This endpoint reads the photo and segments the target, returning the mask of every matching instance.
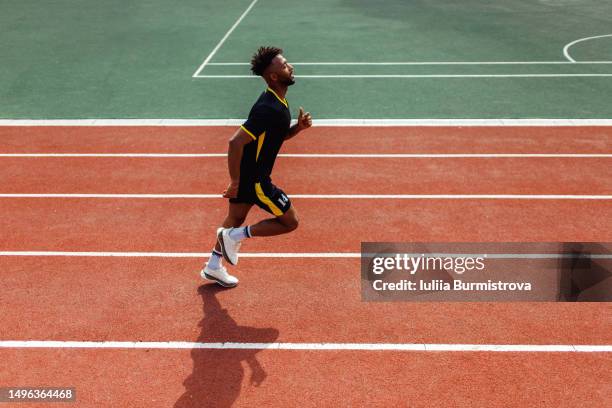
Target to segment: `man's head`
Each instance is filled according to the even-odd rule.
[[[255,75],[262,76],[269,85],[291,86],[295,83],[293,75],[293,66],[289,64],[282,54],[283,50],[275,47],[260,47],[251,60],[251,70]]]

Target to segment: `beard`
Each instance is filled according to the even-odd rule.
[[[287,77],[289,78],[283,78],[280,82],[281,84],[286,86],[290,86],[294,84],[295,84],[295,80],[291,77]]]

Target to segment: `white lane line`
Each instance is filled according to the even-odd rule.
[[[585,65],[592,64],[612,64],[612,61],[583,61],[579,62],[563,61],[475,61],[433,62],[428,62],[291,62],[291,65],[298,66],[411,66],[462,65],[568,65],[581,64]],[[249,62],[218,62],[214,63],[207,64],[213,66],[250,66]]]
[[[605,126],[612,126],[612,119],[582,119],[572,118],[541,119],[537,118],[525,119],[500,118],[492,119],[368,119],[340,118],[338,119],[313,119],[313,126],[364,127],[385,127],[389,126],[402,127],[530,127],[538,126],[547,127]],[[241,126],[247,119],[0,119],[0,126],[27,126],[46,127],[50,126],[81,127],[99,126],[106,127],[210,127]]]
[[[239,343],[235,342],[211,343],[175,341],[161,342],[103,341],[51,341],[29,340],[1,340],[0,348],[12,349],[17,348],[92,349],[214,349],[235,350],[239,349],[272,350],[347,351],[409,351],[432,352],[500,352],[531,353],[535,352],[556,353],[574,353],[578,352],[599,353],[612,353],[612,345],[564,345],[554,344],[550,345],[530,344],[437,344],[415,343],[283,343],[279,342],[271,343]]]
[[[0,251],[0,256],[9,257],[110,257],[133,258],[204,258],[210,256],[210,252],[203,253],[183,252],[117,252],[67,251]],[[383,256],[395,256],[397,253],[370,253],[348,252],[302,253],[261,253],[241,253],[240,258],[263,258],[306,259],[319,258],[324,259],[331,258],[336,259],[343,258],[347,259],[352,258]],[[530,253],[517,254],[487,253],[485,258],[490,259],[564,259],[573,258],[596,259],[612,259],[612,254],[558,254],[552,253],[544,254]],[[483,256],[483,253],[466,254],[450,253],[407,253],[406,256],[415,257],[426,255],[433,257],[474,257]]]
[[[33,158],[201,158],[226,157],[227,153],[202,153],[198,154],[192,153],[1,153],[0,157]]]
[[[222,195],[218,194],[0,194],[0,198],[89,198],[112,199],[211,199],[222,198]]]
[[[409,79],[416,78],[554,78],[577,77],[612,77],[612,74],[602,73],[582,73],[564,74],[559,74],[419,74],[349,74],[327,75],[295,75],[295,78],[308,79],[344,79],[367,78],[371,79],[390,78],[405,78]],[[193,78],[214,79],[240,79],[244,78],[256,79],[260,78],[252,75],[198,75]]]
[[[201,258],[210,256],[210,252],[203,253],[183,252],[176,253],[170,252],[97,252],[85,251],[81,252],[73,251],[0,251],[0,256],[49,257],[127,257],[164,258]],[[241,253],[240,258],[361,258],[361,253],[336,253],[331,252],[327,253]]]
[[[296,158],[398,158],[514,158],[612,158],[612,154],[596,153],[519,153],[480,153],[472,154],[468,153],[446,154],[417,154],[391,153],[393,154],[357,153],[328,154],[322,153],[290,153],[284,154],[280,153],[277,157]],[[227,153],[0,153],[0,157],[15,158],[203,158],[226,157]]]
[[[425,199],[442,200],[446,199],[473,200],[612,200],[612,195],[540,195],[518,194],[291,194],[290,198],[311,199],[382,199],[386,200],[399,199],[405,199],[420,200]],[[87,198],[116,199],[219,199],[223,196],[219,194],[45,194],[41,193],[33,194],[9,193],[7,194],[0,194],[0,198]]]
[[[219,42],[216,46],[203,62],[192,76],[194,78],[198,77],[199,74],[205,67],[209,62],[224,43],[231,34],[240,23],[254,6],[258,0],[253,0],[252,2],[233,25]]]
[[[612,34],[605,34],[607,35],[603,35],[588,37],[582,38],[571,42],[566,45],[563,49],[563,53],[566,59],[571,63],[579,63],[573,59],[569,54],[569,50],[572,46],[581,42],[587,41],[589,40],[607,37],[612,37]]]

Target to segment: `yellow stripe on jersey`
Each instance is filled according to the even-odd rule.
[[[253,135],[253,133],[251,132],[243,126],[241,126],[241,129],[245,131],[247,134],[253,138],[253,140],[257,140],[257,137]]]
[[[258,159],[258,157],[262,148],[266,133],[264,132],[263,132],[258,139],[257,149],[256,154],[256,162]]]
[[[270,88],[267,88],[267,90],[271,92],[278,100],[288,108],[288,103],[286,99],[282,99],[277,95],[275,91]]]
[[[258,199],[268,206],[272,212],[275,216],[279,216],[283,215],[283,212],[266,196],[265,195],[261,187],[260,183],[255,183],[255,188]]]

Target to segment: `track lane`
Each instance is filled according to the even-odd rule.
[[[283,153],[609,153],[612,149],[612,127],[584,127],[351,127],[347,128],[331,127],[314,127],[283,145]],[[0,127],[1,153],[169,153],[221,153],[227,151],[227,142],[238,127],[39,127]]]
[[[255,354],[250,352],[196,350],[137,350],[0,350],[0,356],[6,369],[0,370],[0,381],[4,384],[51,384],[76,386],[78,406],[159,406],[180,408],[211,407],[293,406],[297,400],[304,407],[339,406],[397,406],[426,407],[439,406],[470,407],[476,406],[499,407],[515,407],[534,406],[556,408],[609,406],[612,401],[609,393],[611,357],[599,355],[528,354],[436,353],[350,352],[317,352],[261,351]]]
[[[289,194],[525,194],[569,194],[604,195],[612,193],[612,177],[609,177],[611,160],[604,158],[480,158],[426,159],[388,158],[384,159],[364,158],[295,158],[279,157],[275,166],[274,181]],[[0,182],[3,193],[55,193],[184,194],[221,193],[229,180],[226,157],[208,158],[0,158]]]
[[[296,231],[288,235],[247,241],[242,250],[246,252],[359,252],[361,241],[386,242],[504,242],[508,241],[547,242],[585,241],[612,242],[612,220],[605,216],[612,208],[610,201],[548,200],[400,200],[363,199],[355,200],[295,199],[293,202],[302,222]],[[0,250],[9,251],[25,250],[83,251],[203,252],[208,250],[214,241],[214,232],[226,215],[226,203],[222,199],[78,199],[2,198],[0,202],[0,210],[11,217],[0,217]],[[270,215],[255,207],[246,222],[250,224]]]
[[[230,268],[242,281],[236,289],[224,290],[198,276],[204,259],[185,259],[11,257],[2,259],[3,305],[10,305],[11,312],[0,315],[1,340],[150,341],[245,342],[334,343],[512,344],[612,345],[610,330],[612,303],[551,303],[361,302],[360,259],[242,259],[237,267]],[[256,333],[242,328],[263,326],[276,329],[277,335],[271,339],[258,338]],[[546,278],[553,289],[558,283],[556,273]]]

